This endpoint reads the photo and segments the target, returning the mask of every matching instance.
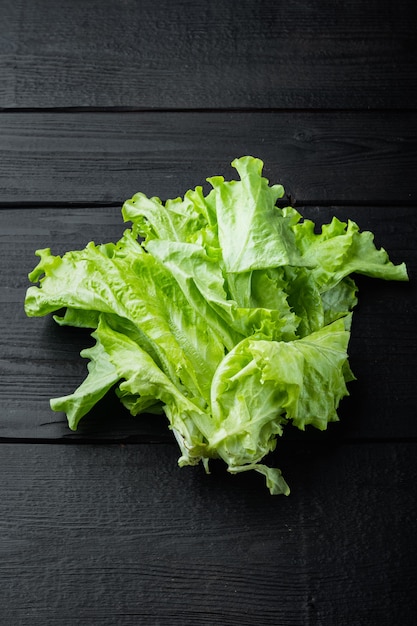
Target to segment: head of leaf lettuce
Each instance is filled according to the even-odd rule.
[[[111,389],[115,389],[121,403],[135,416],[144,413],[164,412],[180,449],[179,466],[203,463],[208,472],[210,458],[222,458],[231,474],[251,470],[262,473],[271,494],[289,494],[289,488],[280,471],[261,462],[274,448],[288,421],[303,431],[308,424],[323,431],[329,422],[336,421],[339,403],[348,393],[346,384],[353,379],[347,356],[353,307],[357,304],[356,286],[351,274],[357,273],[388,280],[408,280],[405,264],[393,265],[384,249],[376,249],[371,232],[360,232],[354,221],[342,222],[335,218],[318,232],[313,224],[292,207],[278,208],[277,201],[285,195],[282,185],[272,185],[262,176],[263,162],[248,155],[231,162],[240,179],[226,182],[220,175],[207,179],[212,190],[204,196],[202,186],[186,192],[184,197],[163,201],[138,193],[121,208],[124,221],[131,224],[118,242],[96,245],[90,242],[85,248],[54,257],[49,248],[36,251],[41,260],[28,276],[34,284],[26,293],[25,310],[29,317],[53,313],[57,323],[92,329],[95,345],[80,353],[89,360],[87,377],[72,394],[51,400],[52,410],[65,412],[71,429],[75,430],[81,418]]]

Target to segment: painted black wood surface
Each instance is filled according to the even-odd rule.
[[[417,12],[415,3],[408,0],[351,0],[339,3],[332,0],[272,1],[235,0],[153,0],[86,0],[20,0],[16,2],[1,1],[0,52],[3,63],[0,72],[0,105],[7,108],[58,107],[209,108],[240,107],[283,108],[415,108],[417,101],[415,26]]]
[[[45,446],[33,444],[3,444],[1,459],[1,534],[2,615],[4,624],[153,624],[172,625],[195,624],[231,626],[321,624],[413,624],[415,559],[409,530],[413,523],[414,479],[409,470],[415,459],[415,445],[389,443],[333,447],[296,445],[283,454],[295,493],[287,499],[271,498],[253,476],[227,476],[215,467],[210,478],[194,468],[178,469],[175,450],[171,445],[125,446]],[[402,516],[392,514],[392,507],[403,511]]]
[[[216,175],[235,176],[229,163],[238,155],[252,154],[264,160],[266,176],[273,182],[280,181],[296,204],[340,204],[417,205],[417,182],[414,169],[417,151],[417,124],[414,112],[398,110],[386,112],[353,111],[333,112],[288,111],[200,112],[126,112],[116,115],[106,112],[70,113],[18,112],[0,114],[0,156],[2,163],[0,181],[3,191],[1,202],[3,206],[16,205],[86,203],[120,205],[138,190],[164,198],[180,196],[188,189],[204,183],[207,176]]]
[[[416,4],[410,0],[333,3],[329,1],[124,1],[0,0],[0,493],[0,624],[7,626],[133,625],[312,626],[414,626],[417,613],[417,487],[417,338],[417,157]],[[56,326],[51,319],[26,319],[22,306],[37,247],[50,247],[56,253],[118,238],[124,228],[119,211],[124,200],[139,190],[162,198],[175,197],[214,174],[231,175],[230,160],[247,153],[262,158],[270,182],[281,182],[299,211],[321,224],[335,215],[373,231],[378,245],[386,248],[395,262],[406,261],[411,282],[399,284],[359,278],[359,305],[355,311],[350,353],[356,379],[340,409],[341,420],[325,433],[288,431],[271,459],[282,468],[292,490],[290,497],[270,497],[259,475],[229,476],[217,462],[208,477],[200,468],[177,468],[177,446],[161,417],[130,418],[111,398],[101,403],[76,434],[67,429],[65,416],[49,411],[49,398],[71,391],[84,377],[86,365],[78,353],[90,340],[88,333]]]

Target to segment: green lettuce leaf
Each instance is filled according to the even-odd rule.
[[[130,224],[119,241],[96,245],[93,241],[83,249],[55,256],[48,247],[36,252],[40,260],[28,277],[34,284],[26,290],[25,311],[29,317],[53,314],[57,324],[91,329],[95,345],[80,352],[88,361],[86,378],[73,393],[51,400],[52,410],[65,412],[71,429],[112,389],[122,404],[137,420],[142,413],[164,413],[180,449],[179,466],[202,463],[208,473],[210,458],[221,459],[233,475],[252,470],[262,474],[271,494],[289,494],[289,488],[279,468],[270,467],[263,461],[273,451],[288,422],[301,430],[312,427],[322,430],[338,419],[338,407],[354,377],[348,359],[352,312],[358,301],[354,273],[389,280],[408,280],[405,264],[393,265],[385,250],[375,248],[372,232],[361,232],[357,224],[334,219],[319,230],[311,220],[306,220],[292,207],[278,208],[277,201],[285,195],[282,185],[271,185],[262,175],[263,161],[248,156],[232,161],[240,180],[226,181],[219,175],[207,179],[212,188],[205,196],[201,186],[167,202],[138,193],[123,204],[122,218]]]
[[[219,176],[208,179],[213,188],[218,227],[218,236],[226,272],[231,273],[239,273],[254,269],[262,269],[287,265],[304,265],[303,260],[296,245],[294,233],[291,227],[291,221],[276,205],[276,201],[284,195],[284,188],[280,185],[269,186],[268,180],[261,176],[263,165],[261,160],[250,157],[243,157],[232,162],[242,180],[226,182]]]
[[[94,347],[81,351],[81,356],[90,359],[88,366],[88,375],[77,389],[72,394],[50,400],[51,408],[55,411],[62,411],[66,413],[69,426],[72,430],[76,430],[79,422],[95,405],[98,401],[102,399],[111,388],[118,382],[119,378],[117,371],[101,344],[97,342]]]

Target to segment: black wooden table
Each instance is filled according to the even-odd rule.
[[[0,293],[0,622],[4,626],[90,625],[353,626],[412,626],[417,616],[416,524],[417,418],[416,341],[417,305],[417,144],[416,3],[412,0],[327,1],[131,0],[0,0],[0,254],[2,282]],[[162,419],[149,416],[134,420],[110,399],[102,402],[77,433],[69,431],[64,415],[50,412],[49,399],[72,391],[85,376],[85,361],[78,356],[87,336],[82,331],[59,327],[49,318],[26,319],[23,303],[36,248],[51,247],[55,255],[94,242],[116,241],[123,228],[119,214],[123,201],[137,191],[163,198],[177,197],[212,175],[231,176],[230,161],[247,153],[262,159],[270,182],[281,182],[299,211],[321,224],[334,216],[356,220],[396,262],[406,261],[410,283],[389,283],[361,278],[350,349],[351,365],[357,377],[340,409],[341,421],[322,433],[289,434],[278,443],[277,457],[293,492],[289,497],[269,495],[259,475],[231,476],[216,464],[208,477],[201,468],[177,468],[178,448]]]

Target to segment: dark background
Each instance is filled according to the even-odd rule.
[[[0,624],[7,626],[131,625],[170,626],[371,626],[414,625],[417,613],[416,458],[417,186],[417,4],[412,0],[288,1],[168,0],[0,0],[0,430]],[[282,183],[298,210],[321,224],[335,215],[373,231],[377,245],[386,248],[394,262],[407,262],[410,283],[389,283],[361,278],[350,347],[351,365],[357,377],[340,409],[341,420],[325,433],[288,431],[273,454],[292,488],[290,497],[270,497],[259,475],[230,476],[215,462],[210,477],[200,468],[177,468],[178,448],[161,417],[130,418],[112,398],[101,403],[76,434],[68,431],[65,416],[49,411],[49,398],[71,392],[84,379],[86,363],[78,353],[89,341],[87,333],[57,326],[50,318],[27,319],[22,307],[36,248],[50,247],[55,255],[94,242],[116,241],[123,229],[120,213],[122,202],[138,191],[164,198],[180,196],[212,175],[234,176],[229,162],[245,153],[262,158],[269,181]]]

